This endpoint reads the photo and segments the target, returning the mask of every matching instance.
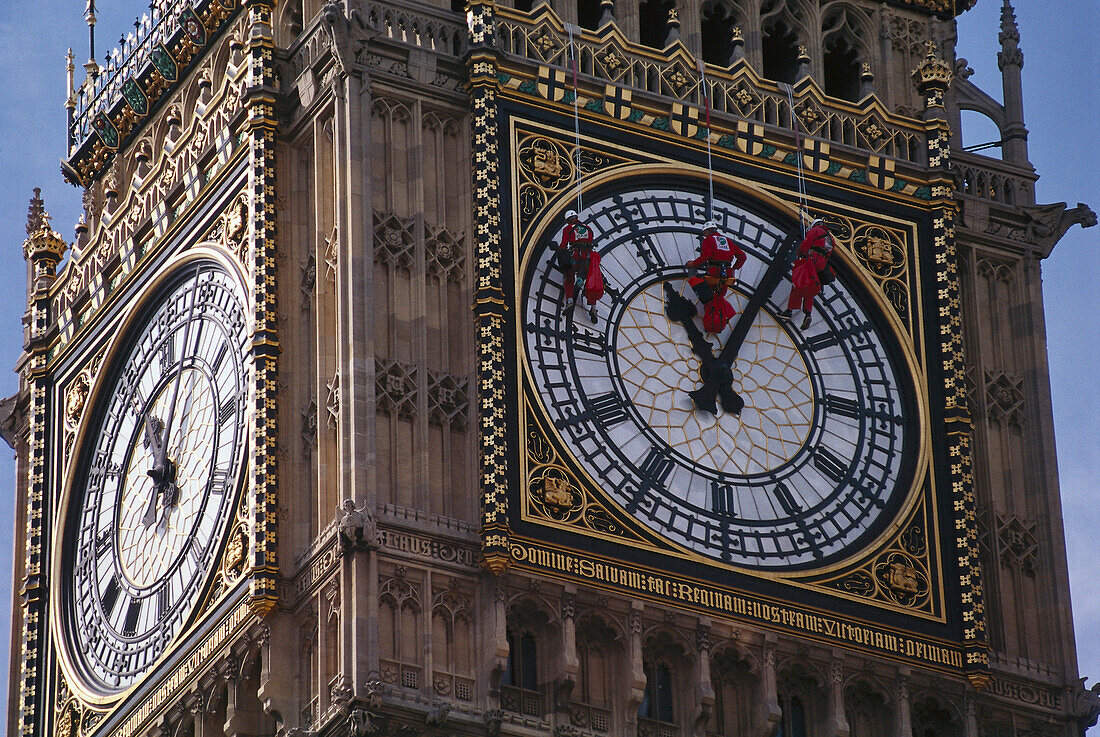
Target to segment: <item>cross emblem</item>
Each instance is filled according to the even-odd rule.
[[[551,101],[558,101],[564,98],[567,92],[566,75],[564,71],[559,69],[554,69],[544,66],[540,66],[536,86],[540,95]]]
[[[804,166],[808,169],[819,173],[824,172],[828,169],[830,162],[830,144],[827,142],[807,137],[803,139],[803,149],[802,153]]]
[[[629,117],[632,111],[632,92],[628,89],[609,84],[605,85],[604,100],[604,107],[608,115],[620,119],[625,119]]]
[[[896,181],[894,176],[895,170],[895,162],[891,159],[875,155],[873,155],[869,158],[868,169],[868,180],[871,185],[886,190],[892,189]]]
[[[673,106],[669,119],[671,129],[677,134],[689,137],[693,137],[699,131],[699,110],[693,106],[690,106],[680,102],[675,102]]]
[[[736,144],[739,150],[752,155],[760,155],[764,147],[764,130],[761,124],[745,121],[738,121],[737,126],[737,133]]]

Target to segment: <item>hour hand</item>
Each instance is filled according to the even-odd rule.
[[[694,321],[697,312],[694,304],[675,291],[667,281],[664,286],[666,295],[665,310],[669,319],[682,325],[686,329],[693,352],[700,360],[700,376],[703,386],[688,393],[696,408],[716,415],[719,400],[724,411],[736,415],[744,408],[744,401],[732,388],[733,377],[731,367],[715,357],[711,344],[707,341]]]

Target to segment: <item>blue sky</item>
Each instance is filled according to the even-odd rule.
[[[0,141],[0,271],[0,353],[0,397],[18,389],[13,368],[21,350],[21,316],[25,308],[25,267],[21,252],[28,200],[33,187],[40,187],[57,231],[69,239],[80,209],[79,191],[61,181],[57,163],[65,150],[65,48],[73,46],[79,66],[87,56],[87,32],[82,17],[84,0],[33,2],[0,1],[0,130],[8,132]],[[1100,554],[1100,506],[1094,499],[1100,477],[1100,419],[1091,377],[1100,363],[1100,321],[1093,301],[1100,268],[1100,229],[1073,228],[1043,264],[1043,285],[1060,476],[1081,673],[1100,679],[1100,577],[1094,573]],[[1085,202],[1100,211],[1098,132],[1100,58],[1094,36],[1100,24],[1100,4],[1094,0],[1063,0],[1057,3],[1017,0],[1024,58],[1025,116],[1030,133],[1030,157],[1041,176],[1036,188],[1039,202]],[[958,53],[976,70],[972,81],[999,99],[1001,86],[996,61],[1000,0],[978,0],[977,7],[961,16]],[[7,447],[0,447],[0,632],[0,664],[7,660],[12,528],[14,521],[14,463]],[[147,4],[134,0],[99,0],[98,56],[124,32]],[[986,140],[988,136],[969,137],[967,143]],[[6,696],[0,703],[0,714],[7,708]]]

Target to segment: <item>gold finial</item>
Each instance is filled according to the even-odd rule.
[[[673,24],[679,24],[678,12],[675,7],[669,10],[668,23]]]

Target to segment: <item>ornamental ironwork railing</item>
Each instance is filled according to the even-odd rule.
[[[96,113],[112,104],[121,94],[123,85],[126,80],[137,76],[149,61],[154,47],[167,41],[178,30],[180,15],[192,4],[184,0],[151,0],[149,11],[135,21],[135,29],[124,37],[121,47],[110,49],[103,64],[85,65],[89,73],[83,84],[73,92],[73,98],[70,102],[75,108],[70,122],[68,142],[70,153],[94,132],[92,122]]]

